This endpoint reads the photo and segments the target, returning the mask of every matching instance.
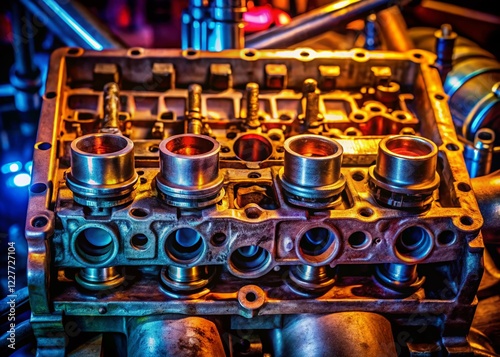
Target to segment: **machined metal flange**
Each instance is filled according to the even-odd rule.
[[[292,204],[303,207],[318,209],[331,208],[341,203],[341,194],[345,186],[346,181],[341,172],[343,148],[338,142],[322,136],[305,134],[292,137],[286,140],[284,144],[285,153],[284,158],[284,166],[279,173],[280,180],[288,201]]]
[[[369,168],[369,186],[375,198],[380,204],[394,208],[403,209],[426,209],[433,200],[433,192],[439,186],[440,178],[436,171],[438,150],[436,144],[426,138],[407,135],[385,137],[380,141],[376,164]]]
[[[138,175],[135,170],[134,161],[134,145],[131,140],[120,135],[104,133],[91,134],[77,138],[71,144],[71,169],[66,174],[66,182],[69,189],[73,192],[75,201],[82,205],[92,207],[114,207],[131,202],[134,198],[134,192],[138,183]]]
[[[164,140],[160,143],[160,172],[156,177],[156,183],[161,199],[172,206],[184,208],[200,208],[214,204],[221,200],[224,194],[222,186],[224,177],[219,170],[219,160],[220,144],[215,140],[207,136],[194,134],[179,134]]]

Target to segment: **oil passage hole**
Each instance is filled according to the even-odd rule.
[[[463,216],[460,218],[460,222],[464,225],[468,226],[472,225],[474,221],[473,220],[471,217],[467,216]]]
[[[455,144],[450,143],[446,145],[446,148],[451,151],[457,151],[459,150],[459,146]]]
[[[85,137],[80,140],[76,143],[76,148],[81,151],[91,154],[100,154],[98,155],[115,153],[120,151],[127,147],[128,143],[126,139],[120,136],[114,135],[100,135],[98,136],[91,136]]]
[[[362,208],[359,210],[359,214],[364,217],[368,217],[372,216],[374,212],[373,211],[372,209],[368,208]]]
[[[213,150],[215,146],[213,142],[204,138],[195,136],[190,136],[186,135],[177,137],[171,140],[166,143],[166,149],[171,152],[178,155],[191,156],[202,155],[209,152]]]
[[[146,210],[141,208],[134,208],[129,211],[130,215],[134,217],[141,218],[147,217],[149,214],[150,213]]]
[[[352,178],[356,181],[363,181],[365,177],[363,173],[358,171],[352,174]]]
[[[471,191],[471,186],[464,182],[460,182],[457,186],[459,190],[463,192],[467,192]]]
[[[268,159],[272,154],[273,147],[271,143],[267,139],[260,135],[256,134],[247,134],[240,137],[236,140],[234,144],[233,149],[236,155],[239,159],[243,161],[254,162],[260,162]]]
[[[225,244],[227,239],[227,235],[221,232],[217,232],[219,233],[216,233],[212,236],[211,241],[212,245],[217,246],[221,246]]]

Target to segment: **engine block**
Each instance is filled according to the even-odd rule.
[[[68,325],[85,332],[113,332],[116,350],[120,339],[123,355],[140,356],[168,351],[172,355],[182,355],[183,336],[197,336],[188,346],[208,355],[283,356],[320,355],[332,331],[345,329],[380,341],[375,353],[425,355],[440,350],[452,354],[470,350],[465,336],[475,310],[475,296],[482,273],[482,221],[462,156],[463,147],[457,138],[433,54],[418,49],[402,53],[362,50],[316,52],[310,49],[256,51],[250,49],[215,52],[134,49],[94,52],[76,48],[56,50],[51,61],[35,153],[27,225],[29,280],[32,322],[41,355],[65,354]],[[324,344],[310,350],[294,341],[303,340]],[[380,338],[376,329],[392,329],[390,341]],[[354,332],[354,321],[370,321],[365,330]]]

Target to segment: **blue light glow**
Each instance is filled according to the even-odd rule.
[[[15,176],[14,175],[13,181],[14,185],[18,187],[24,187],[30,184],[31,180],[31,176],[29,174],[25,173],[20,173]]]
[[[14,162],[12,162],[2,165],[1,170],[2,173],[5,174],[18,172],[22,167],[22,163],[18,161]]]
[[[30,174],[32,173],[32,169],[33,163],[32,161],[28,161],[25,165],[24,167],[26,171]]]

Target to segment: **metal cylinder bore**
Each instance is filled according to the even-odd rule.
[[[380,141],[376,165],[369,168],[370,186],[375,197],[379,203],[396,208],[425,208],[432,202],[432,192],[438,187],[440,178],[436,171],[438,150],[436,145],[430,140],[420,137],[403,135],[385,138]]]
[[[156,180],[158,188],[162,194],[162,198],[169,204],[179,207],[203,207],[215,203],[221,199],[223,194],[222,187],[223,177],[219,172],[219,159],[220,143],[207,136],[192,134],[182,134],[168,138],[160,143],[160,172],[157,176]]]
[[[316,208],[325,208],[330,207],[338,203],[338,198],[345,185],[345,180],[341,173],[341,169],[343,149],[341,145],[335,141],[318,135],[299,135],[287,139],[284,144],[285,153],[284,160],[284,166],[280,173],[280,177],[283,187],[288,195],[288,200],[295,205]]]
[[[129,202],[133,199],[133,192],[136,186],[138,177],[134,164],[134,145],[131,140],[120,135],[102,133],[86,135],[76,139],[71,144],[71,169],[67,176],[68,187],[73,191],[75,201],[86,206],[103,207],[111,207]]]

